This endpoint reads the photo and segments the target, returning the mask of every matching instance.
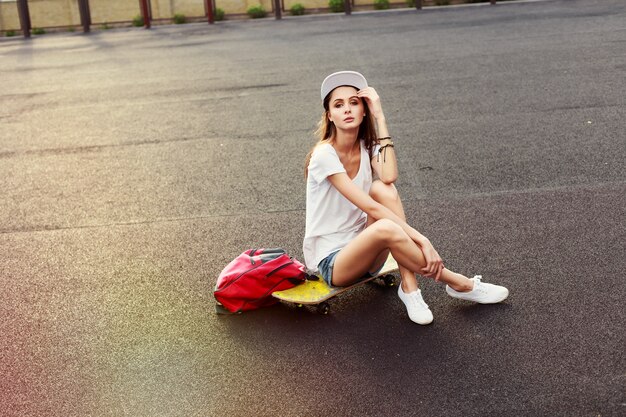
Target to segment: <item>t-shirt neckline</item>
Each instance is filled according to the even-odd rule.
[[[363,144],[361,140],[359,138],[359,150],[360,154],[359,165],[357,172],[353,178],[348,177],[353,183],[359,176],[362,170],[363,156]],[[336,155],[339,160],[339,156],[334,147],[330,144],[328,144]],[[345,167],[342,162],[342,165],[347,175],[347,171]]]

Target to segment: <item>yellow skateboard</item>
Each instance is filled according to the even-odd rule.
[[[386,286],[390,287],[395,285],[395,277],[391,274],[398,271],[398,265],[396,261],[390,254],[382,269],[376,276],[363,279],[350,286],[344,287],[334,287],[327,284],[319,274],[308,276],[305,282],[287,290],[272,292],[272,296],[280,300],[293,303],[299,306],[304,305],[316,305],[318,311],[322,314],[328,314],[330,310],[330,306],[326,301],[331,298],[353,288],[375,279],[380,278]]]

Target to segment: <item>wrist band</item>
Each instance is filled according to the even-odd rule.
[[[379,152],[377,156],[377,162],[381,161],[380,160],[380,153],[383,152],[383,163],[387,162],[386,161],[386,152],[388,147],[394,148],[393,142],[390,143],[385,145],[380,146]]]

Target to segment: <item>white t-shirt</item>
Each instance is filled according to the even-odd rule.
[[[306,267],[313,271],[317,271],[319,262],[333,252],[342,248],[361,232],[366,226],[367,214],[353,204],[338,191],[328,180],[328,176],[346,171],[335,150],[329,143],[316,146],[309,162],[308,171],[306,197],[306,227],[303,248]],[[359,170],[352,182],[368,194],[372,184],[372,171],[370,159],[367,150],[361,140],[361,158]]]

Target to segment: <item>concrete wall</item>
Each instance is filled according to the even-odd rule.
[[[16,3],[14,2],[0,2],[0,30],[17,30],[20,28],[18,12]]]
[[[33,28],[60,26],[78,24],[80,23],[80,19],[76,0],[29,0],[28,4],[30,12],[31,22]],[[15,1],[3,1],[0,5],[0,30],[20,29],[19,20],[17,10],[17,5]]]
[[[80,18],[77,0],[28,0],[32,27],[52,27],[80,25]],[[141,14],[139,0],[89,0],[92,20],[93,24],[119,22],[129,22],[136,16]],[[176,14],[182,14],[188,17],[199,17],[206,16],[204,0],[150,0],[152,19],[170,19]],[[20,30],[19,17],[17,11],[17,5],[15,0],[0,0],[0,31],[15,30]],[[228,14],[245,13],[250,6],[261,4],[270,13],[272,9],[272,0],[216,0],[216,6],[222,9]],[[308,2],[324,4],[327,0],[300,0],[304,5]]]
[[[203,16],[205,15],[205,11],[204,0],[151,0],[152,19],[163,19],[170,18],[176,14],[181,14],[188,17]],[[113,0],[117,2],[121,0]]]
[[[60,27],[80,25],[80,18],[77,0],[28,0],[31,17],[32,27]],[[119,22],[129,22],[136,16],[140,15],[140,9],[139,0],[89,0],[92,22],[96,24]],[[196,17],[205,16],[204,0],[150,0],[153,19],[170,19],[175,14],[182,14],[188,17]],[[270,13],[272,9],[272,0],[215,0],[217,7],[223,9],[226,14],[244,14],[249,7],[261,4]],[[16,0],[0,0],[0,31],[14,30],[18,31],[20,27]],[[301,3],[308,9],[328,8],[328,0],[283,0],[287,14],[290,7],[296,3]],[[372,5],[374,0],[355,0],[355,5]],[[391,3],[401,3],[403,0],[391,0]],[[432,3],[432,1],[425,0],[424,4]]]
[[[32,28],[53,27],[62,27],[76,25],[80,25],[80,17],[77,0],[28,0]],[[109,22],[129,22],[136,16],[140,14],[139,0],[89,0],[92,22],[95,24]],[[16,1],[1,1],[0,6],[0,30],[20,30],[19,18]]]
[[[125,22],[132,21],[133,18],[141,14],[139,0],[89,0],[89,5],[91,13],[91,19],[94,24],[108,22]],[[47,1],[60,1],[58,0],[44,0]]]

